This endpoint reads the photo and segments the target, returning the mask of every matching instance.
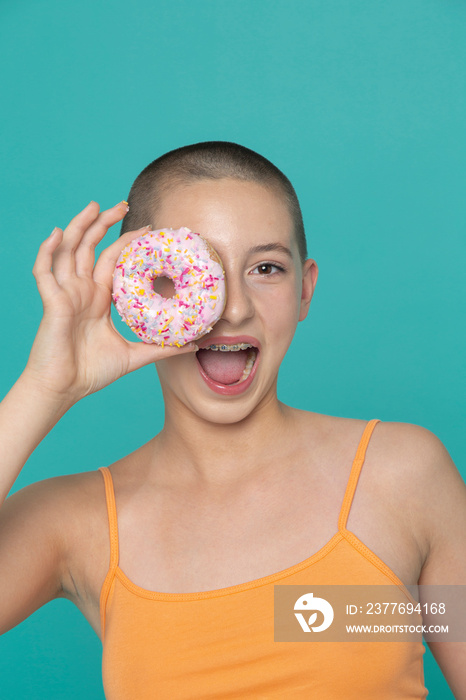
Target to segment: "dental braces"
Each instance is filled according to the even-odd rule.
[[[219,345],[211,344],[208,349],[215,351],[219,350],[224,352],[233,351],[237,351],[251,348],[255,347],[250,344],[244,343],[232,345],[224,345],[226,344]]]

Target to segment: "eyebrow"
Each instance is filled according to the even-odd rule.
[[[269,252],[276,251],[281,252],[292,258],[292,254],[290,249],[282,244],[276,243],[269,243],[255,246],[249,249],[248,253],[252,254],[264,252]]]

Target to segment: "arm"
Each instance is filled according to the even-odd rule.
[[[422,431],[424,464],[420,478],[425,529],[429,546],[429,552],[421,573],[419,585],[462,585],[466,587],[466,487],[448,452],[440,440],[426,430],[417,427],[417,431]],[[457,700],[466,700],[466,638],[461,642],[430,642],[429,646],[451,689]],[[435,620],[431,619],[427,623],[439,624],[439,620],[437,615]]]
[[[52,598],[62,594],[66,584],[67,554],[63,528],[70,507],[69,488],[65,486],[66,478],[50,479],[27,487],[4,501],[30,454],[66,411],[83,397],[100,389],[133,370],[171,355],[193,351],[194,344],[174,348],[127,341],[114,329],[110,313],[113,270],[121,249],[142,231],[127,233],[105,250],[95,263],[94,249],[111,226],[123,218],[127,208],[122,204],[100,213],[97,203],[92,202],[62,231],[58,228],[40,247],[34,268],[34,274],[43,303],[44,314],[24,372],[0,405],[0,591],[0,631],[5,631]]]

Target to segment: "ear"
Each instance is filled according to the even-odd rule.
[[[302,286],[300,308],[300,312],[298,321],[304,320],[307,316],[309,308],[318,278],[318,267],[316,261],[312,259],[308,259],[303,263],[302,276]]]

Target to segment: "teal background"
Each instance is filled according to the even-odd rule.
[[[308,319],[301,324],[280,374],[280,399],[298,407],[332,415],[413,423],[426,427],[441,439],[465,477],[466,471],[464,432],[465,400],[465,242],[466,4],[451,0],[374,0],[136,0],[132,2],[2,0],[0,8],[1,121],[2,289],[1,391],[5,393],[24,367],[42,309],[31,272],[38,245],[56,225],[62,227],[93,198],[105,209],[126,198],[133,179],[155,157],[172,148],[201,140],[230,139],[255,149],[276,163],[292,179],[303,207],[310,254],[319,264],[320,276]],[[14,487],[59,474],[95,469],[130,451],[161,428],[163,407],[155,371],[149,366],[75,406],[32,455]],[[66,601],[54,601],[0,639],[1,698],[103,698],[100,674],[101,644],[81,613]],[[130,396],[146,395],[151,386],[153,412],[128,417],[122,430],[118,406]],[[430,698],[453,698],[429,651],[424,669]],[[119,234],[116,226],[108,233],[109,242]]]

